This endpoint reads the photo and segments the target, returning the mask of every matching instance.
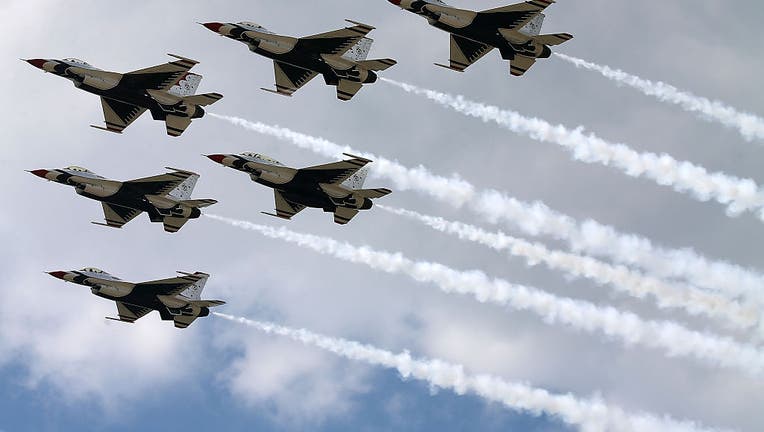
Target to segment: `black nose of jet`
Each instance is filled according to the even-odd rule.
[[[224,24],[217,22],[210,22],[206,23],[200,23],[204,26],[210,30],[217,33],[219,30]]]
[[[29,59],[24,61],[40,69],[42,69],[44,64],[48,61],[44,59]]]

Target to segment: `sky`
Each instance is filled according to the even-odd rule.
[[[576,431],[553,417],[516,412],[473,396],[459,396],[414,380],[401,380],[396,372],[365,365],[213,317],[199,320],[186,330],[174,329],[153,313],[131,326],[102,319],[115,313],[113,303],[92,296],[87,289],[51,278],[44,271],[98,267],[131,282],[169,277],[177,270],[211,273],[203,297],[227,300],[220,312],[283,324],[464,365],[466,369],[582,397],[597,396],[630,412],[647,412],[731,430],[755,431],[764,429],[762,378],[635,346],[543,321],[532,314],[479,303],[469,297],[442,293],[435,286],[349,263],[204,218],[189,222],[178,234],[168,234],[142,216],[118,231],[89,224],[102,218],[100,204],[77,196],[68,188],[36,178],[23,170],[80,165],[109,178],[124,180],[160,174],[167,165],[201,173],[194,197],[220,201],[206,212],[333,238],[465,270],[473,269],[553,293],[749,341],[750,337],[678,311],[666,311],[605,288],[426,229],[413,221],[376,209],[361,214],[345,227],[333,224],[331,215],[308,208],[288,223],[259,214],[273,208],[272,191],[200,155],[257,151],[295,168],[326,163],[326,158],[211,117],[196,120],[180,139],[168,137],[162,124],[145,115],[119,136],[87,127],[103,121],[97,97],[74,89],[68,81],[44,73],[17,59],[78,57],[102,69],[123,72],[165,63],[169,52],[200,61],[193,71],[204,76],[199,91],[226,95],[208,111],[286,127],[447,176],[456,174],[479,188],[494,188],[525,201],[539,201],[580,220],[591,218],[672,248],[691,248],[709,257],[764,272],[762,222],[750,213],[731,219],[717,202],[704,203],[647,180],[628,177],[616,169],[574,161],[565,150],[450,111],[382,82],[367,86],[348,104],[336,100],[335,90],[316,79],[289,99],[260,91],[273,85],[273,66],[238,43],[217,36],[195,22],[254,21],[280,34],[303,36],[341,28],[346,18],[374,25],[372,57],[393,57],[399,63],[381,75],[575,127],[580,125],[608,140],[627,143],[639,151],[662,152],[719,171],[764,182],[762,141],[746,142],[738,133],[553,58],[539,61],[523,78],[510,77],[507,64],[492,52],[462,75],[432,65],[448,59],[448,36],[384,0],[311,2],[228,1],[223,4],[197,1],[129,2],[2,0],[0,22],[5,30],[0,46],[4,68],[0,168],[5,197],[0,212],[2,295],[0,316],[0,431],[119,430],[216,427],[224,430]],[[764,91],[759,84],[764,8],[758,1],[679,0],[671,2],[561,0],[549,8],[543,30],[576,35],[557,51],[674,85],[753,113],[764,113]],[[415,191],[395,191],[378,202],[495,229],[466,209],[452,207]],[[503,1],[452,1],[455,6],[478,9],[502,6]],[[392,187],[373,169],[367,187]],[[549,247],[564,248],[564,244],[544,239]]]

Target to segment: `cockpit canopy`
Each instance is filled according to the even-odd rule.
[[[112,280],[119,281],[120,279],[100,269],[93,267],[85,268],[78,271],[80,272],[95,275],[99,278],[104,279],[108,279]]]
[[[92,173],[91,171],[85,168],[77,166],[70,166],[66,168],[66,169],[70,171],[80,172],[89,173],[93,174]]]
[[[263,33],[273,34],[274,33],[270,31],[264,27],[256,23],[247,21],[243,21],[236,24],[238,25],[245,28],[249,30],[255,31]]]
[[[84,268],[80,271],[86,272],[98,274],[105,274],[107,273],[102,270],[94,267],[89,267],[91,268]]]
[[[246,152],[241,154],[243,156],[249,158],[258,160],[269,164],[283,166],[280,162],[268,156],[252,152]]]
[[[88,69],[98,70],[98,69],[84,61],[79,59],[73,58],[66,58],[61,60],[64,61],[62,62],[69,64],[69,65]]]

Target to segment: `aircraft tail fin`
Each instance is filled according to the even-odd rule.
[[[197,182],[200,177],[198,174],[192,174],[167,194],[170,197],[175,199],[179,201],[188,200],[191,196]]]
[[[358,41],[358,42],[341,56],[345,58],[356,62],[365,60],[367,58],[373,43],[372,39],[365,37]]]
[[[377,59],[357,61],[357,64],[361,67],[373,71],[383,71],[397,64],[395,60],[387,58],[385,59]]]
[[[543,13],[539,13],[521,28],[518,31],[528,36],[538,36],[541,30],[545,16]]]
[[[355,190],[361,189],[362,188],[369,171],[370,167],[368,165],[361,168],[354,174],[344,181],[341,185],[349,188]]]
[[[192,274],[183,272],[177,272],[185,276],[191,276],[198,279],[191,285],[185,290],[180,294],[192,300],[200,300],[202,292],[210,275],[205,273],[200,272],[196,272]]]
[[[174,95],[182,97],[190,96],[195,94],[199,86],[202,79],[202,76],[191,72],[187,72],[167,91]]]

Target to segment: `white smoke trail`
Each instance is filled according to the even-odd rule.
[[[426,193],[440,200],[458,206],[468,202],[469,208],[491,223],[503,222],[532,236],[546,235],[565,241],[576,251],[585,251],[591,255],[608,257],[616,262],[640,267],[657,278],[680,278],[688,280],[693,285],[717,290],[731,297],[742,295],[764,304],[764,294],[761,289],[764,284],[764,275],[729,263],[710,260],[689,249],[667,249],[653,244],[650,240],[636,235],[620,233],[613,228],[589,219],[580,224],[572,218],[551,209],[542,202],[524,203],[495,190],[486,190],[476,193],[473,185],[462,180],[434,175],[422,166],[413,169],[389,160],[330,142],[324,139],[295,132],[289,129],[252,122],[236,117],[209,114],[214,117],[262,134],[267,134],[328,157],[337,157],[342,151],[365,156],[375,160],[373,173],[384,176],[398,184],[401,190],[413,189]]]
[[[712,199],[727,206],[727,215],[736,216],[745,211],[756,211],[760,219],[764,220],[764,194],[753,180],[734,177],[720,172],[710,173],[704,168],[685,161],[678,161],[666,154],[657,154],[648,152],[640,153],[623,144],[609,142],[591,133],[587,135],[582,127],[570,130],[561,125],[555,126],[541,119],[525,117],[516,112],[468,100],[462,96],[455,96],[384,78],[379,79],[413,94],[421,95],[443,106],[451,108],[460,113],[480,119],[485,122],[494,122],[516,133],[526,135],[538,141],[555,143],[570,151],[574,159],[588,163],[597,163],[618,168],[626,174],[635,177],[645,177],[651,179],[660,185],[671,186],[675,191],[683,193],[688,192],[698,200],[705,202]]]
[[[686,111],[698,113],[707,120],[714,120],[725,126],[736,129],[746,140],[751,141],[755,139],[764,139],[764,119],[751,113],[739,112],[734,108],[719,101],[713,101],[676,88],[663,82],[653,82],[625,72],[620,70],[597,64],[578,58],[559,53],[553,53],[559,58],[571,63],[577,67],[597,72],[607,78],[616,82],[636,89],[646,95],[655,97],[661,101],[678,105]]]
[[[395,161],[382,158],[370,153],[360,152],[349,147],[339,145],[322,138],[314,137],[277,126],[268,125],[258,122],[251,122],[241,118],[219,115],[209,112],[210,116],[221,119],[255,132],[275,137],[279,139],[291,142],[301,148],[310,150],[327,157],[339,157],[344,153],[351,153],[374,161],[372,173],[382,172],[393,182],[398,190],[420,189],[443,201],[448,201],[458,206],[462,205],[474,195],[474,186],[454,175],[450,178],[432,175],[426,168],[421,165],[413,169],[404,166]]]
[[[582,432],[601,432],[605,431],[620,432],[652,431],[699,432],[706,429],[692,422],[674,420],[665,416],[659,418],[649,414],[630,414],[618,407],[610,406],[598,398],[590,399],[581,399],[571,394],[552,394],[546,390],[532,387],[526,384],[508,382],[496,376],[468,374],[461,365],[450,364],[441,360],[414,358],[407,352],[397,354],[358,342],[316,334],[304,329],[295,329],[267,322],[261,322],[215,312],[215,316],[251,327],[268,334],[283,336],[306,345],[316,347],[348,359],[386,368],[397,370],[403,379],[412,378],[425,381],[432,386],[451,390],[460,395],[470,393],[490,401],[500,403],[513,410],[535,416],[545,413],[555,417],[572,426],[577,426]]]
[[[564,271],[573,276],[591,279],[601,285],[609,285],[634,297],[642,299],[649,295],[654,296],[660,308],[680,308],[693,315],[701,314],[721,320],[738,328],[746,329],[758,324],[758,315],[755,309],[742,306],[737,302],[687,286],[669,283],[659,279],[649,277],[623,266],[612,265],[586,256],[548,249],[540,243],[533,243],[498,232],[489,232],[478,227],[437,217],[422,214],[412,211],[377,204],[377,208],[418,221],[440,232],[455,235],[461,239],[479,243],[498,251],[506,251],[515,256],[524,258],[529,265],[535,265],[541,261],[551,269]]]
[[[534,288],[511,284],[502,279],[491,279],[482,271],[458,271],[437,263],[412,261],[399,253],[393,254],[374,250],[368,247],[359,247],[318,236],[293,232],[282,227],[278,228],[207,214],[209,218],[240,228],[257,232],[265,236],[286,241],[348,262],[364,264],[374,269],[395,274],[403,274],[417,281],[435,283],[443,292],[473,295],[480,303],[491,303],[537,314],[547,323],[560,323],[588,333],[600,332],[611,338],[618,339],[627,346],[637,344],[647,347],[664,350],[669,357],[685,356],[723,367],[735,368],[754,375],[764,373],[764,354],[754,347],[739,343],[729,338],[689,330],[671,321],[645,321],[633,313],[623,312],[611,307],[601,307],[588,302],[558,297]]]

